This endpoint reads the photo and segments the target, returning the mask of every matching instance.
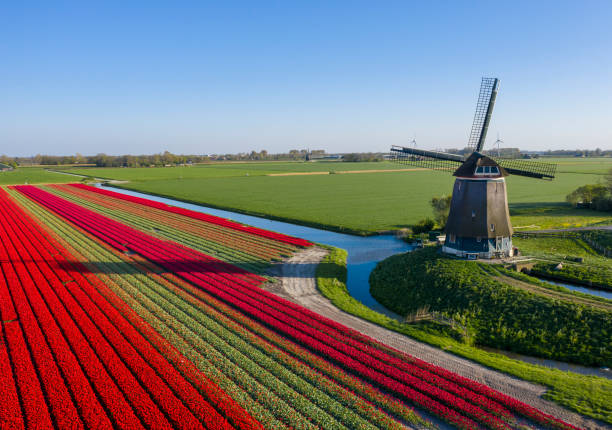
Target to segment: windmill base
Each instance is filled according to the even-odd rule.
[[[454,245],[448,243],[448,236],[442,249],[442,252],[461,258],[472,259],[486,259],[505,258],[513,256],[513,249],[511,237],[501,237],[478,240],[474,238],[456,238]]]

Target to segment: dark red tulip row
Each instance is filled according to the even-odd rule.
[[[541,420],[547,416],[535,409],[520,411],[520,402],[503,395],[495,397],[504,401],[499,403],[479,393],[481,385],[462,377],[408,357],[401,358],[387,347],[319,315],[255,287],[261,281],[227,269],[199,252],[151,237],[44,191],[31,187],[18,187],[22,192],[110,244],[119,244],[123,250],[128,249],[175,273],[201,288],[272,327],[280,333],[293,339],[353,372],[376,383],[380,386],[431,411],[462,428],[471,428],[476,426],[474,419],[491,428],[506,428],[506,424],[496,416],[509,416],[506,406],[544,423],[568,425],[557,420],[553,422]],[[537,414],[523,413],[537,411]]]
[[[167,211],[221,226],[232,229],[264,237],[297,246],[304,247],[312,246],[312,242],[278,233],[245,225],[219,217],[190,210],[178,207],[172,206],[146,199],[115,192],[82,184],[70,184],[71,186],[106,195],[134,203]]]
[[[24,424],[29,428],[113,428],[203,428],[202,423],[211,428],[233,428],[179,372],[128,322],[100,294],[85,277],[86,268],[64,258],[56,242],[34,225],[28,215],[13,203],[4,191],[0,192],[0,258],[6,282],[0,285],[2,293],[2,317],[20,321],[12,325],[9,351],[16,377],[6,387],[15,387],[23,404]],[[236,422],[245,421],[246,412],[235,405]],[[2,424],[13,421],[15,429],[22,426],[13,419],[5,421],[3,404],[0,408]],[[209,381],[213,397],[227,397],[217,395],[221,391]],[[245,428],[262,428],[253,419]],[[21,338],[12,334],[20,325],[23,329]],[[25,378],[18,375],[24,369]]]

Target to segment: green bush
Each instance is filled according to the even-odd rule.
[[[566,201],[574,206],[583,205],[599,211],[608,211],[612,210],[612,197],[610,194],[609,190],[606,186],[599,184],[588,184],[590,185],[585,185],[578,188],[566,196]]]
[[[393,256],[378,264],[370,277],[371,293],[377,300],[388,308],[402,315],[406,315],[424,306],[455,320],[464,325],[477,344],[545,358],[549,358],[588,365],[612,366],[612,312],[574,303],[564,300],[557,300],[520,289],[496,280],[486,271],[491,269],[486,264],[452,259],[441,256],[435,248],[426,248],[415,252]]]
[[[435,222],[433,219],[429,218],[425,218],[423,219],[422,219],[413,226],[412,225],[412,230],[414,234],[417,234],[426,233],[430,231],[434,228]]]

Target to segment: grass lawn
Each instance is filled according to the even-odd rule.
[[[22,184],[29,183],[27,184],[44,183],[62,183],[75,182],[75,177],[58,173],[48,172],[44,168],[34,167],[23,167],[8,171],[0,172],[0,185]]]
[[[546,162],[557,163],[557,173],[576,173],[599,174],[608,174],[612,168],[612,158],[581,158],[567,157],[565,158],[543,158],[539,161]]]
[[[88,176],[106,179],[137,181],[144,181],[174,179],[230,177],[239,177],[289,173],[328,172],[354,171],[361,170],[394,170],[403,168],[400,164],[389,162],[366,162],[360,163],[326,162],[252,162],[250,163],[215,163],[176,167],[124,168],[77,168],[61,169],[68,172]]]

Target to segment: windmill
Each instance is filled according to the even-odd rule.
[[[505,177],[511,175],[553,180],[557,168],[554,164],[487,156],[481,153],[484,145],[500,81],[496,78],[482,78],[478,100],[468,144],[471,153],[465,156],[438,151],[433,151],[397,146],[392,146],[391,151],[397,162],[408,165],[442,171],[452,171],[456,179],[454,185],[449,215],[446,225],[443,252],[467,259],[508,257],[513,255],[512,238],[512,228],[509,215]]]
[[[501,157],[500,147],[504,142],[500,137],[499,131],[497,134],[497,139],[494,144],[497,148],[497,156],[500,157]]]

